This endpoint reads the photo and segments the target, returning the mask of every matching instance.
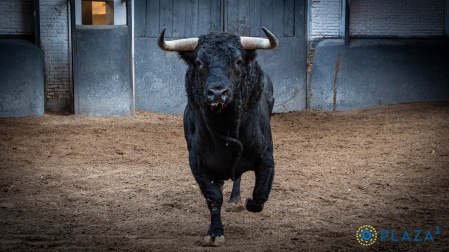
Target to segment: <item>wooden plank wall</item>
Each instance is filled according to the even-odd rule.
[[[304,29],[305,25],[304,4],[304,0],[286,0],[282,1],[270,0],[225,0],[225,31],[245,36],[264,36],[263,32],[260,28],[263,26],[272,31],[280,38],[283,37],[305,37]]]
[[[305,0],[135,0],[135,93],[136,109],[164,113],[183,113],[187,99],[184,88],[185,82],[185,74],[179,74],[185,72],[186,66],[184,62],[180,60],[177,53],[161,51],[158,47],[156,41],[161,29],[167,28],[166,36],[170,39],[189,37],[196,37],[211,31],[225,31],[245,36],[265,36],[260,26],[265,26],[279,38],[279,46],[273,50],[259,50],[257,58],[263,70],[270,75],[273,82],[276,100],[274,108],[274,112],[284,112],[303,109],[306,107],[306,55],[307,49],[306,36],[306,17]]]
[[[221,0],[144,0],[135,2],[135,37],[139,37],[156,38],[164,27],[166,28],[166,37],[171,38],[176,38],[195,37],[211,31],[222,31],[222,15]]]
[[[166,37],[173,38],[193,37],[213,31],[224,31],[238,34],[244,36],[264,36],[260,26],[263,26],[272,31],[279,37],[304,37],[304,24],[305,20],[301,20],[304,16],[304,5],[303,0],[286,0],[282,1],[270,0],[142,0],[135,2],[135,37],[139,37],[156,38],[161,30],[166,27]]]

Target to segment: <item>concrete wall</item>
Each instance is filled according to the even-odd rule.
[[[384,0],[377,1],[369,0],[358,0],[351,3],[350,27],[351,37],[427,37],[449,36],[449,0],[431,0],[427,1],[413,0],[392,1]],[[40,38],[45,61],[45,108],[53,111],[70,110],[73,105],[73,87],[71,83],[68,3],[67,0],[40,0]],[[181,111],[185,100],[185,95],[179,92],[184,89],[183,76],[186,68],[183,62],[178,60],[176,54],[166,54],[154,55],[156,47],[153,52],[154,43],[148,44],[149,39],[136,37],[136,67],[140,73],[137,81],[144,82],[151,76],[158,73],[163,74],[164,69],[154,68],[150,69],[142,63],[150,58],[154,60],[152,66],[160,64],[160,59],[168,60],[173,72],[181,73],[179,80],[174,81],[174,85],[166,86],[160,85],[140,90],[136,89],[136,100],[148,99],[157,107],[152,111]],[[289,75],[275,64],[269,65],[276,57],[282,60],[285,55],[281,53],[260,53],[259,60],[263,66],[274,78],[277,83],[284,81],[284,88],[275,91],[281,93],[294,93],[287,99],[278,99],[276,105],[276,111],[281,112],[287,110],[302,108],[305,99],[302,76],[298,72],[303,71],[305,62],[301,59],[303,53],[298,51],[287,54],[298,60],[290,63],[295,68],[293,81],[287,81],[283,79],[283,75]],[[343,24],[341,14],[342,0],[308,0],[309,11],[308,40],[314,44],[323,39],[334,38],[340,38]],[[0,35],[32,35],[33,0],[1,0],[0,5]],[[159,101],[159,97],[170,94],[178,93],[179,99]],[[124,8],[125,3],[120,0],[115,0],[115,9]],[[115,21],[123,24],[125,16],[116,16]],[[281,46],[292,44],[286,37],[288,43],[282,42],[279,50],[289,51]],[[307,91],[311,92],[310,82]],[[143,26],[147,27],[150,23],[146,22]],[[309,63],[314,63],[312,56]],[[137,7],[136,12],[143,11]],[[365,65],[370,69],[374,66]],[[137,4],[143,2],[135,0]]]
[[[127,23],[127,19],[126,2],[125,2],[121,0],[114,0],[114,25],[126,25]]]
[[[70,111],[73,102],[72,97],[73,97],[70,79],[69,30],[67,0],[40,0],[40,30],[41,46],[44,53],[45,63],[45,93],[46,109],[52,111]]]
[[[136,74],[135,83],[135,103],[136,109],[162,113],[183,113],[187,102],[187,98],[184,86],[185,74],[187,67],[185,63],[179,59],[177,52],[170,52],[164,53],[157,45],[157,40],[150,38],[135,38],[135,70]]]
[[[409,40],[405,41],[395,40],[370,40],[366,38],[442,38],[448,28],[448,0],[431,0],[427,1],[413,0],[392,1],[386,0],[363,0],[351,1],[350,7],[349,32],[352,39],[349,46],[344,46],[343,40],[324,40],[322,39],[343,38],[343,32],[347,28],[343,19],[345,11],[341,8],[342,1],[328,0],[309,0],[309,51],[308,62],[311,66],[308,79],[307,91],[308,97],[308,108],[315,109],[336,110],[342,110],[402,102],[449,100],[448,86],[449,78],[446,73],[449,68],[448,41],[431,41]],[[354,38],[365,38],[364,40],[354,40]]]
[[[12,117],[27,116],[31,115],[40,116],[44,113],[44,61],[42,51],[29,41],[1,39],[0,44],[0,117]]]
[[[0,35],[16,35],[33,34],[33,0],[2,0],[0,3]]]
[[[76,40],[74,48],[74,81],[75,115],[91,115],[112,116],[133,115],[134,111],[133,100],[133,90],[131,81],[130,56],[131,44],[130,46],[129,30],[127,26],[78,26],[76,28]]]
[[[188,66],[181,60],[176,52],[163,52],[157,45],[157,39],[143,38],[135,38],[136,55],[135,56],[136,78],[135,92],[136,102],[136,109],[144,110],[162,113],[174,113],[183,114],[187,100],[185,90],[185,74]],[[274,109],[275,112],[284,112],[304,109],[306,105],[305,86],[306,81],[305,74],[306,65],[305,60],[306,55],[305,51],[305,40],[300,40],[296,38],[279,38],[279,48],[270,51],[260,50],[259,49],[257,59],[263,70],[270,75],[274,85],[274,95],[276,99]],[[300,41],[302,46],[297,46]]]
[[[404,102],[427,101],[449,101],[449,40],[352,40],[350,46],[345,46],[343,40],[329,40],[320,42],[316,48],[308,99],[310,109],[341,110],[355,109],[364,107]]]

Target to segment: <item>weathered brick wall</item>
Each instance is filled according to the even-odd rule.
[[[69,110],[72,99],[72,93],[70,85],[69,44],[68,13],[67,0],[40,0],[40,29],[41,44],[45,60],[45,85],[46,109],[54,111]]]
[[[0,0],[0,35],[14,35],[33,34],[33,0]]]
[[[318,40],[324,38],[340,38],[341,9],[341,0],[312,0],[310,7],[311,8],[310,13],[310,40]]]
[[[424,1],[420,0],[359,0],[357,1],[351,1],[350,26],[350,36],[355,37],[401,37],[405,38],[416,37],[435,37],[444,35],[445,21],[445,0],[428,0]]]
[[[350,22],[350,36],[355,37],[401,37],[405,38],[418,37],[434,37],[443,36],[445,32],[445,28],[446,0],[358,0],[356,1],[351,1]],[[310,0],[310,40],[314,41],[326,38],[340,38],[341,25],[341,6],[342,0]]]

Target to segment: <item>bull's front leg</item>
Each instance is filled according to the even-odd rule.
[[[272,152],[266,151],[262,158],[259,166],[255,168],[255,175],[256,179],[255,186],[253,192],[253,197],[246,200],[246,210],[253,212],[259,212],[263,210],[264,204],[268,199],[269,194],[271,190],[274,174],[274,161]]]
[[[221,209],[223,201],[223,195],[221,189],[223,185],[223,181],[210,181],[205,183],[204,182],[205,189],[203,193],[206,199],[207,203],[210,213],[211,217],[211,221],[209,229],[204,239],[205,243],[217,246],[221,245],[225,242],[224,231],[221,219]]]
[[[192,172],[198,184],[203,195],[206,199],[207,204],[210,212],[211,218],[209,230],[204,238],[204,242],[208,245],[221,246],[225,241],[224,232],[222,223],[221,218],[221,209],[223,201],[222,187],[225,181],[219,180],[215,180],[208,175],[206,170],[202,167],[201,163],[195,154],[191,151],[189,154],[189,159]]]

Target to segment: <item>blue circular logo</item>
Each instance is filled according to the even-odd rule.
[[[377,237],[377,233],[374,227],[373,227],[369,225],[362,225],[357,231],[356,236],[357,240],[361,245],[365,246],[369,246],[373,244],[376,241]]]

